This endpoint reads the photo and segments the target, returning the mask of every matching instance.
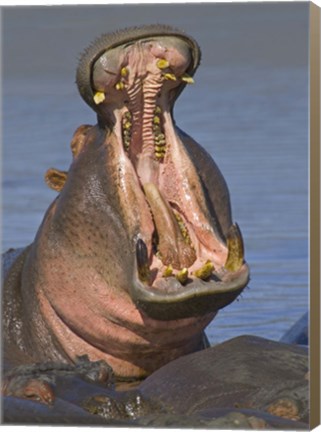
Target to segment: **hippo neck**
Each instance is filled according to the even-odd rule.
[[[94,134],[101,134],[103,138],[100,143],[96,138],[85,150],[85,155],[80,155],[71,168],[66,185],[60,195],[46,215],[33,247],[37,262],[33,274],[35,295],[39,304],[40,312],[65,357],[74,361],[78,355],[87,354],[91,360],[105,359],[114,368],[116,375],[123,376],[140,377],[145,376],[169,361],[202,347],[202,331],[212,319],[215,314],[211,313],[201,317],[170,321],[158,321],[143,315],[134,304],[129,293],[129,286],[132,282],[133,262],[131,240],[135,227],[131,220],[132,214],[121,215],[122,206],[118,202],[121,198],[112,184],[108,185],[108,176],[116,172],[115,167],[106,165],[107,160],[114,160],[113,136],[97,128]],[[123,195],[129,193],[127,189],[122,189]],[[107,138],[109,145],[103,145]]]

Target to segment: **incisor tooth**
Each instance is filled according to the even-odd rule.
[[[204,280],[208,279],[211,275],[214,269],[214,266],[211,261],[208,260],[204,265],[195,271],[194,270],[193,275],[200,279]]]
[[[105,93],[100,91],[97,91],[94,95],[93,99],[94,99],[95,104],[97,104],[97,105],[101,103],[105,100]]]
[[[157,152],[165,154],[165,147],[164,149],[165,144],[165,142],[163,145],[159,145],[161,144],[155,146],[155,148],[156,154]]]
[[[166,267],[162,275],[164,277],[168,277],[172,276],[173,272],[173,269],[171,265],[170,265]]]
[[[228,270],[233,272],[239,270],[243,264],[244,260],[244,248],[242,236],[241,231],[236,223],[232,225],[227,234],[227,238],[228,256],[224,267]]]
[[[164,76],[165,79],[175,81],[177,80],[176,76],[172,73],[165,73]]]
[[[155,157],[158,159],[163,159],[165,155],[165,152],[155,152]]]
[[[59,170],[54,168],[49,168],[51,169],[48,169],[45,175],[45,180],[48,186],[52,189],[59,192],[62,190],[67,179],[68,173],[69,172]]]
[[[124,88],[124,83],[120,81],[121,82],[116,83],[115,88],[118,90],[123,90]]]
[[[164,69],[168,67],[169,67],[169,62],[165,59],[159,59],[156,63],[157,67],[160,69]]]
[[[124,128],[128,130],[129,129],[132,127],[132,123],[130,121],[126,121],[124,124]]]
[[[181,78],[181,80],[189,84],[194,84],[195,82],[193,78],[189,75],[188,74],[184,74]]]
[[[183,268],[183,269],[179,271],[176,275],[176,279],[182,284],[185,284],[188,278],[188,270],[187,268]]]
[[[122,77],[126,77],[128,74],[128,69],[125,67],[123,67],[120,72],[120,73]]]

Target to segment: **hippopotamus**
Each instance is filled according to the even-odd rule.
[[[150,25],[122,30],[99,37],[82,53],[76,73],[76,82],[81,96],[97,116],[97,125],[80,125],[71,141],[72,161],[68,173],[51,168],[46,175],[46,182],[59,193],[48,209],[32,244],[16,254],[5,275],[3,293],[3,333],[6,364],[37,364],[41,370],[41,363],[74,364],[85,355],[91,363],[104,362],[112,367],[116,380],[135,380],[144,378],[176,358],[201,350],[207,346],[204,330],[220,309],[233,302],[247,285],[250,277],[240,227],[233,221],[228,188],[221,172],[209,154],[195,141],[176,126],[173,116],[174,103],[185,86],[194,83],[193,76],[200,63],[201,52],[197,42],[182,31],[163,25]],[[34,386],[28,397],[38,394]],[[25,395],[20,385],[18,395]]]
[[[64,374],[56,370],[56,396],[55,403],[50,405],[9,397],[4,399],[4,419],[6,423],[41,424],[78,424],[124,426],[209,428],[236,429],[281,429],[300,430],[309,428],[309,359],[307,347],[282,343],[255,336],[243,335],[204,350],[181,357],[163,366],[140,383],[137,388],[117,391],[111,385],[103,387],[88,381],[81,376],[86,371],[88,364],[84,358],[79,365],[77,374],[72,374],[71,366]]]

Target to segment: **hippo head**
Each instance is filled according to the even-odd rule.
[[[123,272],[128,274],[126,289],[137,308],[150,317],[159,320],[170,320],[202,315],[216,311],[233,301],[247,285],[249,278],[249,270],[244,258],[242,237],[237,224],[232,224],[228,190],[221,174],[209,155],[194,141],[175,126],[173,119],[173,105],[184,86],[194,82],[193,76],[200,62],[200,49],[195,41],[182,32],[167,26],[153,25],[127,29],[102,36],[91,44],[81,57],[77,73],[77,84],[81,95],[87,104],[97,112],[99,131],[88,131],[84,144],[73,165],[84,165],[84,161],[97,142],[105,149],[104,157],[94,162],[102,166],[98,169],[106,179],[104,186],[113,203],[113,218],[119,217],[125,230],[126,246],[117,251],[117,244],[113,245],[114,252],[123,266]],[[88,158],[86,163],[94,165]]]

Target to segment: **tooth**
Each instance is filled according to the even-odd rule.
[[[183,268],[183,269],[179,271],[176,275],[176,279],[182,284],[184,285],[186,282],[188,278],[188,270],[187,268]]]
[[[191,245],[186,244],[172,210],[166,199],[164,199],[161,192],[154,183],[145,183],[143,186],[146,198],[150,207],[158,235],[158,248],[163,264],[167,265],[171,265],[177,270],[183,267],[190,267],[194,262],[196,258],[195,251]]]
[[[168,277],[172,276],[173,272],[173,270],[172,265],[170,265],[166,267],[162,275],[164,277]]]
[[[149,262],[148,257],[148,253],[147,248],[145,243],[142,239],[138,239],[136,245],[136,254],[137,266],[139,278],[142,282],[146,282],[149,281],[150,275]]]
[[[181,78],[181,80],[189,84],[194,84],[195,82],[193,78],[189,75],[188,74],[184,74]]]
[[[118,90],[123,90],[124,88],[124,83],[120,81],[121,82],[116,83],[115,88]]]
[[[128,130],[129,129],[132,127],[132,123],[130,121],[126,121],[123,126],[124,126],[124,128]]]
[[[227,234],[227,238],[228,256],[224,267],[228,270],[233,272],[239,270],[243,264],[244,260],[244,248],[242,236],[239,226],[236,223],[232,225]]]
[[[105,93],[100,91],[97,91],[94,95],[93,99],[94,99],[95,104],[97,104],[97,105],[101,103],[105,100]]]
[[[174,212],[175,217],[178,223],[178,225],[185,241],[188,244],[190,244],[190,239],[189,234],[182,218],[177,212]]]
[[[195,271],[194,270],[193,275],[200,279],[204,280],[208,279],[211,275],[214,269],[214,265],[208,260],[204,265]]]
[[[165,140],[165,135],[163,133],[159,133],[156,138],[156,140]]]
[[[62,190],[67,179],[68,172],[58,170],[58,169],[57,169],[52,168],[48,169],[45,175],[45,180],[47,184],[50,188],[59,192]]]
[[[120,73],[122,77],[126,77],[127,76],[129,71],[128,70],[126,67],[123,67],[120,72]]]
[[[160,117],[156,115],[155,115],[153,119],[153,123],[158,125],[159,123],[160,125]]]
[[[157,159],[163,159],[165,155],[165,153],[161,152],[155,152],[155,155]]]
[[[164,145],[166,142],[164,137],[163,139],[160,135],[163,135],[161,134],[159,135],[157,135],[155,136],[155,140],[154,138],[156,144],[159,145]]]
[[[157,152],[165,154],[165,152],[164,145],[158,144],[155,146],[155,150],[157,154]]]
[[[153,131],[156,135],[157,134],[161,132],[161,129],[159,125],[155,124],[153,126]]]
[[[166,73],[163,75],[165,79],[175,81],[177,80],[176,76],[172,73]]]
[[[162,70],[163,69],[168,68],[169,66],[169,62],[165,59],[159,59],[156,63],[157,67]]]
[[[156,114],[158,114],[162,112],[162,110],[160,106],[156,106],[154,112]]]

